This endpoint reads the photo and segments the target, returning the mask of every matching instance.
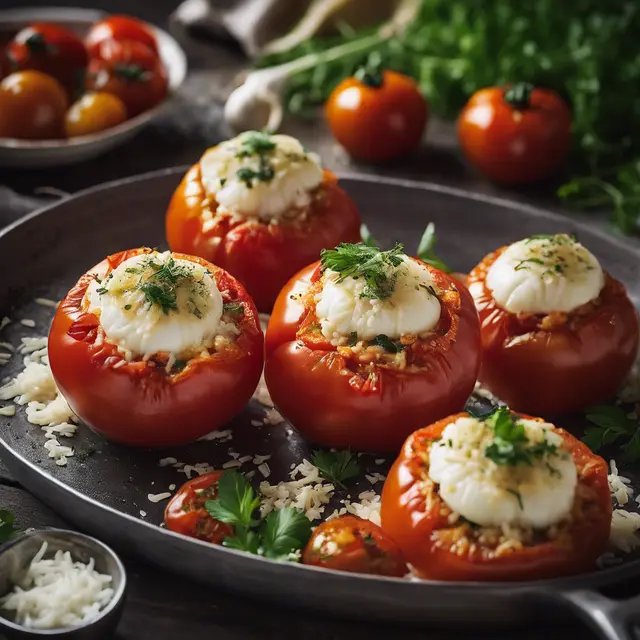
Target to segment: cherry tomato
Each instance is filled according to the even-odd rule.
[[[564,163],[571,146],[571,113],[565,102],[553,91],[520,83],[507,88],[495,87],[480,90],[473,95],[458,118],[458,135],[461,146],[469,161],[489,178],[499,183],[516,184],[535,182],[546,178]]]
[[[224,472],[214,471],[195,478],[183,484],[167,505],[164,516],[165,525],[169,530],[216,544],[221,544],[225,537],[232,535],[233,531],[230,526],[211,517],[204,506],[207,501],[217,499],[218,493],[218,481]]]
[[[102,60],[109,63],[127,66],[132,65],[139,65],[145,69],[154,69],[158,62],[157,54],[147,45],[142,42],[134,40],[122,40],[108,39],[102,41],[98,46],[98,54],[93,58]]]
[[[59,388],[76,414],[89,426],[103,436],[118,443],[145,447],[178,445],[192,441],[224,424],[240,412],[254,392],[261,374],[263,358],[263,338],[255,306],[240,284],[223,270],[195,257],[178,254],[174,257],[201,264],[211,271],[225,303],[234,302],[242,305],[243,313],[235,323],[240,332],[236,340],[223,349],[190,359],[180,368],[173,367],[168,374],[165,366],[167,359],[159,354],[148,360],[138,357],[126,362],[115,345],[107,340],[96,316],[83,310],[83,299],[90,282],[97,276],[102,279],[125,260],[151,250],[134,249],[109,256],[81,277],[58,307],[49,334],[49,358],[53,375]]]
[[[41,23],[31,25],[19,31],[7,48],[9,58],[14,68],[21,70],[36,70],[51,76],[60,82],[66,91],[70,100],[74,99],[82,88],[84,72],[88,62],[88,55],[83,43],[72,31],[57,25]]]
[[[89,32],[85,40],[85,44],[91,57],[100,57],[100,46],[102,42],[109,39],[122,40],[134,40],[140,42],[148,47],[158,56],[158,49],[157,42],[153,32],[146,23],[128,16],[114,15],[106,19],[95,23]]]
[[[622,284],[607,274],[599,298],[567,314],[555,313],[544,315],[510,313],[497,304],[485,282],[488,270],[506,246],[489,255],[469,274],[468,285],[480,317],[483,348],[483,357],[480,379],[484,386],[514,409],[538,415],[549,415],[574,412],[610,399],[614,396],[633,364],[637,355],[639,334],[637,313]]]
[[[167,240],[171,249],[201,256],[225,269],[243,283],[261,312],[270,312],[278,293],[292,275],[318,257],[321,249],[335,246],[341,242],[360,242],[360,217],[354,203],[337,184],[337,177],[325,170],[323,180],[305,215],[274,224],[238,219],[217,210],[217,203],[207,199],[198,162],[189,170],[174,194],[167,212],[166,223]]]
[[[332,92],[326,104],[325,115],[333,136],[353,158],[374,163],[387,161],[405,154],[419,145],[427,122],[428,112],[427,104],[413,79],[393,71],[383,71],[381,76],[363,74],[362,79],[355,77],[345,79]]]
[[[11,73],[11,66],[9,61],[4,50],[5,49],[0,48],[0,81],[5,77]]]
[[[342,516],[322,523],[314,531],[302,554],[302,563],[340,571],[397,577],[406,576],[409,570],[397,545],[374,523],[355,516]]]
[[[131,118],[157,105],[166,97],[168,89],[167,77],[163,67],[159,62],[151,63],[145,56],[137,55],[135,62],[121,62],[117,59],[106,60],[92,59],[88,68],[86,90],[110,93],[116,95],[126,106],[128,117]],[[123,50],[131,51],[133,43],[129,43]],[[140,49],[144,45],[137,45],[135,49]]]
[[[480,364],[480,336],[478,319],[469,291],[441,271],[427,265],[440,292],[441,317],[431,336],[406,345],[402,353],[404,366],[394,361],[393,355],[356,353],[347,348],[333,346],[319,331],[313,295],[299,295],[320,283],[321,265],[317,262],[296,274],[282,290],[275,304],[267,330],[265,378],[271,397],[279,411],[307,438],[328,447],[350,448],[360,451],[385,452],[398,451],[405,438],[421,425],[462,409],[474,387]]]
[[[383,490],[381,511],[382,529],[396,541],[416,573],[421,577],[438,580],[483,581],[521,581],[577,574],[594,569],[596,560],[605,549],[609,538],[612,508],[607,476],[607,463],[564,429],[554,428],[555,432],[562,436],[566,449],[572,454],[578,473],[578,487],[570,519],[558,525],[555,537],[501,549],[498,536],[492,545],[490,532],[460,520],[451,520],[454,515],[438,493],[438,486],[431,481],[428,474],[429,449],[432,442],[439,439],[446,426],[466,414],[462,413],[448,417],[416,432],[409,437],[388,475]]]
[[[37,71],[22,71],[8,75],[0,84],[0,137],[27,139],[48,139],[64,137],[64,121],[67,104],[67,98],[63,87],[53,78]]]
[[[73,137],[92,134],[103,131],[124,122],[127,118],[126,108],[120,99],[114,95],[102,92],[90,92],[85,94],[71,106],[66,115],[66,132],[68,137]]]

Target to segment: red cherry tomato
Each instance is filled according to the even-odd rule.
[[[342,516],[322,523],[314,531],[302,554],[302,563],[340,571],[397,577],[406,576],[409,570],[397,545],[374,523],[355,516]]]
[[[169,446],[190,442],[226,423],[241,411],[255,390],[261,374],[263,358],[263,338],[255,306],[241,285],[223,270],[195,257],[179,254],[174,257],[201,264],[211,271],[225,303],[235,302],[243,306],[243,313],[234,321],[240,333],[235,341],[218,351],[211,349],[208,354],[189,359],[182,368],[172,368],[168,374],[165,365],[169,354],[158,354],[148,360],[138,357],[126,362],[115,345],[107,341],[96,315],[84,312],[83,301],[86,290],[95,276],[103,279],[123,261],[151,250],[134,249],[109,256],[80,278],[58,307],[51,327],[48,344],[51,369],[57,384],[73,410],[88,426],[112,441],[142,447]]]
[[[169,530],[216,544],[221,544],[225,537],[232,535],[233,531],[230,526],[211,517],[204,506],[207,501],[218,499],[218,481],[224,472],[214,471],[195,478],[183,484],[167,505],[164,516],[165,525]]]
[[[521,83],[507,88],[495,87],[480,90],[473,95],[458,118],[458,135],[461,146],[469,161],[489,178],[499,183],[516,184],[535,182],[544,179],[564,163],[571,146],[571,113],[567,105],[555,92]]]
[[[66,91],[70,100],[75,99],[82,88],[85,68],[88,62],[88,55],[83,43],[73,32],[57,25],[41,23],[31,25],[19,31],[7,48],[7,54],[14,69],[19,70],[36,70],[51,76],[60,82]]]
[[[335,246],[341,242],[360,242],[360,216],[353,202],[338,185],[336,176],[327,171],[305,215],[275,224],[237,219],[226,213],[218,212],[216,202],[208,199],[201,178],[200,163],[189,170],[174,194],[168,209],[166,219],[167,240],[171,249],[201,256],[225,269],[243,283],[261,312],[270,312],[278,293],[292,275],[304,266],[317,259],[321,250]]]
[[[639,334],[637,313],[622,284],[609,275],[605,274],[605,285],[597,299],[569,313],[552,313],[548,315],[512,314],[498,305],[486,283],[487,271],[506,247],[502,247],[488,256],[469,273],[468,285],[480,317],[483,348],[483,357],[480,379],[484,386],[515,410],[541,415],[548,415],[575,412],[608,400],[613,397],[631,368],[637,355]]]
[[[393,71],[383,71],[379,82],[365,74],[362,80],[355,77],[345,79],[332,92],[325,106],[325,115],[333,136],[353,158],[372,163],[388,161],[405,154],[419,145],[427,122],[428,112],[427,104],[413,79]]]
[[[158,62],[157,54],[147,45],[142,42],[134,40],[116,40],[112,38],[104,40],[97,46],[97,54],[92,58],[115,64],[126,66],[133,65],[139,65],[146,70],[154,70]]]
[[[570,518],[557,526],[556,531],[539,540],[501,547],[502,537],[485,528],[474,526],[456,517],[439,495],[438,488],[428,476],[429,450],[433,441],[438,439],[447,425],[468,414],[461,413],[444,419],[418,431],[409,437],[388,475],[383,489],[381,512],[383,530],[395,540],[418,575],[427,579],[465,581],[520,581],[571,575],[594,570],[597,557],[605,550],[609,538],[612,508],[607,476],[607,463],[564,429],[553,428],[564,439],[564,446],[572,455],[578,471],[578,485]]]
[[[153,32],[146,23],[131,17],[119,15],[113,15],[106,19],[95,23],[89,32],[85,40],[85,44],[91,57],[100,57],[100,46],[103,41],[111,39],[120,40],[134,40],[140,42],[148,47],[158,56],[158,49],[157,42]]]
[[[317,262],[297,273],[282,290],[273,309],[266,336],[265,378],[272,399],[280,412],[307,438],[324,446],[376,452],[398,451],[406,436],[423,424],[462,409],[474,387],[480,364],[480,337],[478,319],[471,297],[465,287],[438,270],[427,265],[440,292],[441,317],[431,336],[406,344],[402,353],[406,366],[396,364],[393,355],[374,350],[369,354],[355,352],[348,348],[334,346],[322,336],[315,313],[314,287],[320,287],[321,265]]]

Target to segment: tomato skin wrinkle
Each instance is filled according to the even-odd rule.
[[[543,330],[539,325],[541,316],[517,315],[508,312],[497,304],[486,284],[486,276],[490,267],[506,247],[502,247],[487,257],[469,273],[468,286],[479,314],[482,335],[483,353],[480,381],[485,387],[515,410],[540,415],[555,415],[580,411],[589,406],[604,403],[614,397],[636,359],[639,336],[637,313],[622,284],[606,273],[605,284],[597,303],[582,313],[571,312],[564,323]]]
[[[353,243],[360,242],[360,216],[354,203],[338,185],[337,177],[325,170],[323,180],[304,220],[281,220],[278,225],[255,220],[239,220],[225,214],[218,214],[216,201],[203,204],[207,199],[201,177],[200,166],[198,162],[188,171],[172,197],[166,216],[166,237],[171,249],[202,257],[226,270],[243,284],[261,312],[269,313],[281,289],[296,272],[318,258],[321,249],[332,248],[341,242]]]
[[[408,438],[387,477],[382,494],[381,518],[383,530],[395,540],[418,576],[426,579],[460,581],[523,581],[580,574],[595,569],[597,559],[606,549],[610,532],[612,508],[607,476],[607,463],[564,429],[553,429],[563,438],[565,447],[572,455],[578,471],[578,481],[585,498],[580,517],[574,517],[563,528],[558,538],[522,547],[501,555],[492,554],[482,543],[457,546],[456,528],[460,523],[450,524],[441,509],[446,506],[437,492],[437,487],[428,478],[425,458],[427,447],[439,438],[447,425],[468,414],[463,413],[450,416],[414,433]]]
[[[346,448],[359,451],[388,452],[398,451],[403,441],[412,431],[432,421],[462,409],[474,386],[480,365],[480,332],[477,314],[467,288],[456,283],[447,275],[429,266],[437,285],[445,290],[455,286],[459,293],[458,302],[449,306],[443,303],[441,320],[443,335],[421,342],[419,367],[410,371],[373,363],[366,373],[355,368],[323,337],[305,331],[305,318],[309,318],[310,311],[298,297],[291,298],[292,292],[303,289],[320,276],[319,263],[314,263],[296,274],[282,290],[274,306],[266,336],[265,379],[275,406],[300,432],[313,442],[329,447]]]
[[[223,351],[193,358],[180,370],[170,374],[154,362],[135,359],[114,369],[112,363],[123,359],[115,346],[106,340],[96,345],[95,315],[82,312],[81,304],[88,286],[95,276],[103,278],[123,261],[150,250],[136,249],[118,253],[108,257],[80,278],[59,306],[54,317],[48,341],[50,364],[56,383],[72,409],[90,428],[111,441],[134,446],[147,447],[170,446],[190,442],[223,425],[240,412],[251,397],[260,378],[263,362],[263,336],[255,306],[240,284],[221,269],[201,259],[178,253],[174,257],[195,261],[210,270],[220,290],[244,305],[244,313],[237,321],[240,333],[236,341]]]

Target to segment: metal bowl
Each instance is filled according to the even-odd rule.
[[[10,592],[14,584],[27,570],[30,563],[45,541],[48,543],[47,556],[53,554],[59,550],[69,551],[74,560],[86,563],[93,557],[97,572],[112,576],[111,586],[114,591],[112,599],[93,621],[83,625],[67,628],[44,630],[28,628],[17,624],[3,616],[4,612],[0,609],[0,634],[12,639],[22,639],[38,637],[57,637],[73,640],[97,640],[101,638],[111,638],[120,620],[125,600],[126,582],[126,571],[118,556],[108,547],[96,539],[77,532],[52,528],[33,531],[24,535],[0,548],[0,597]]]

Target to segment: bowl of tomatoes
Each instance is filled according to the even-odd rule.
[[[186,55],[176,41],[163,30],[130,16],[110,15],[100,11],[70,8],[26,8],[0,12],[0,166],[35,168],[72,164],[95,157],[125,142],[158,115],[183,82],[187,71]]]

